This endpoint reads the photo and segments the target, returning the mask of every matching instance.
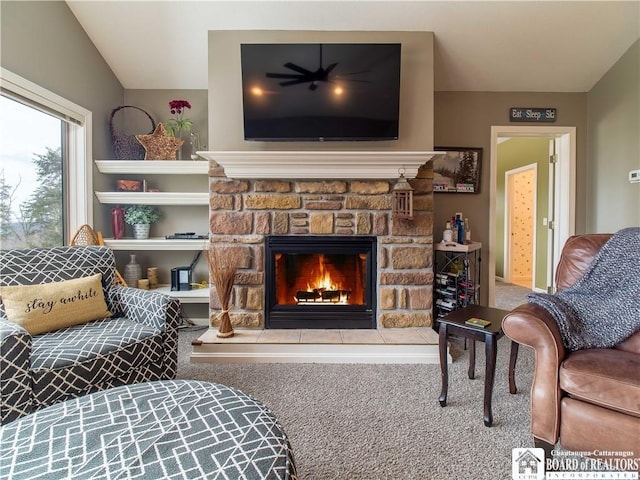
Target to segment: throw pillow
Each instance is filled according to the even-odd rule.
[[[102,274],[97,274],[92,276],[65,281],[33,285],[21,285],[0,287],[0,293],[8,320],[20,325],[32,335],[49,332],[68,327],[111,316],[105,301],[101,280]]]

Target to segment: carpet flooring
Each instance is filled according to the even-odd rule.
[[[518,285],[497,281],[495,283],[495,307],[507,310],[511,310],[521,304],[527,303],[527,295],[533,291]]]
[[[494,426],[485,428],[483,421],[484,350],[480,344],[477,348],[476,379],[467,379],[468,354],[457,341],[451,347],[454,360],[449,369],[449,390],[447,407],[441,408],[438,401],[441,385],[439,365],[281,364],[236,364],[190,363],[191,341],[201,335],[202,330],[185,329],[180,331],[178,377],[216,382],[237,388],[261,401],[275,413],[291,440],[300,480],[448,480],[452,479],[499,480],[512,478],[511,454],[514,447],[533,447],[529,429],[529,402],[533,368],[533,351],[521,347],[516,373],[517,394],[509,395],[507,377],[509,341],[505,336],[498,343],[498,355],[493,400]]]

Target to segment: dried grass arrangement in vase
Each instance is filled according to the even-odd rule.
[[[231,296],[233,289],[235,273],[242,263],[243,257],[243,250],[239,248],[225,247],[210,244],[208,250],[208,262],[210,274],[216,289],[221,306],[217,336],[223,338],[233,337],[234,333],[229,314]]]

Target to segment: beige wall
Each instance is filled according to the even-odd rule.
[[[488,260],[489,218],[490,141],[491,126],[509,125],[508,117],[509,107],[519,106],[542,107],[556,107],[558,112],[558,121],[553,125],[560,126],[575,126],[577,131],[577,185],[576,228],[577,232],[584,232],[585,224],[586,135],[587,115],[586,94],[576,93],[527,93],[459,92],[436,92],[434,108],[435,128],[435,145],[461,147],[483,147],[480,190],[477,194],[434,193],[434,230],[437,239],[438,231],[444,229],[445,221],[455,212],[463,211],[464,216],[470,219],[473,240],[483,242],[483,259]],[[488,264],[482,267],[481,279],[483,286],[488,284]],[[487,288],[483,288],[480,293],[483,304],[487,302]]]
[[[124,104],[136,106],[145,110],[157,122],[165,122],[172,118],[168,105],[171,100],[187,100],[191,105],[192,109],[185,109],[184,118],[189,119],[193,122],[191,131],[199,134],[200,140],[203,145],[208,145],[208,113],[207,108],[208,94],[207,90],[171,90],[149,89],[129,89],[124,91]],[[124,127],[127,132],[137,132],[146,133],[149,129],[151,124],[147,117],[143,114],[131,109],[125,109],[115,115],[121,115],[124,120]],[[187,136],[184,137],[187,141],[183,147],[184,158],[188,158],[191,152]]]
[[[433,34],[429,32],[392,32],[268,31],[209,31],[209,134],[211,150],[382,150],[431,150],[433,143]],[[399,137],[398,141],[364,142],[245,142],[243,134],[240,50],[240,43],[284,43],[288,42],[373,42],[402,43],[400,116]]]
[[[0,21],[1,43],[0,60],[3,67],[93,112],[93,149],[96,158],[111,158],[112,154],[107,122],[111,109],[122,103],[124,89],[66,4],[61,1],[4,1],[0,2]]]
[[[640,225],[640,184],[629,184],[628,179],[628,171],[640,168],[640,40],[637,40],[614,66],[594,87],[588,94],[588,159],[587,232],[614,232],[623,227]]]

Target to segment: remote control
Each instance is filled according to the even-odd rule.
[[[166,234],[165,239],[206,239],[208,238],[208,234],[196,234],[192,232],[187,232],[185,233],[176,233],[172,235],[167,235]]]

